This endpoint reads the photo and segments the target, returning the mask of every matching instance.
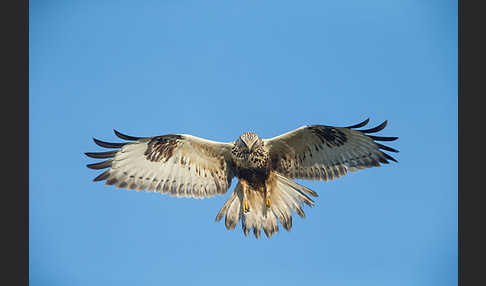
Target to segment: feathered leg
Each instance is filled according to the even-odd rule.
[[[270,191],[272,189],[268,189],[266,185],[264,187],[264,196],[266,208],[271,208],[271,198],[270,200],[271,196]]]
[[[243,212],[246,213],[250,210],[249,195],[250,190],[250,186],[243,180],[239,181],[241,182],[243,197]]]

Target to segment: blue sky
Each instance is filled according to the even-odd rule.
[[[457,2],[422,0],[384,1],[120,1],[35,1],[30,1],[30,202],[29,211],[30,285],[251,285],[415,285],[457,285]],[[214,218],[235,185],[225,195],[203,200],[178,199],[155,193],[119,190],[91,180],[99,173],[84,166],[95,161],[84,156],[84,152],[101,151],[90,138],[116,142],[112,129],[134,136],[152,136],[170,133],[184,133],[219,141],[232,141],[245,131],[254,131],[264,138],[272,137],[306,124],[345,126],[360,122],[368,117],[372,127],[387,119],[390,123],[380,135],[401,137],[388,145],[400,150],[396,157],[400,163],[360,171],[330,182],[297,181],[319,193],[315,208],[305,208],[306,219],[295,217],[291,233],[283,230],[271,239],[244,237],[240,226],[228,232],[222,223],[215,223]]]

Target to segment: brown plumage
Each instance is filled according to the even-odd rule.
[[[304,218],[303,204],[313,207],[314,202],[310,197],[318,197],[317,193],[295,182],[291,179],[330,180],[343,176],[349,171],[379,166],[397,160],[382,151],[395,152],[399,151],[374,141],[392,141],[398,138],[368,135],[385,129],[387,121],[373,128],[361,130],[355,130],[368,124],[368,119],[360,123],[346,127],[337,127],[321,125],[304,126],[271,139],[263,139],[253,132],[243,133],[236,141],[225,143],[212,141],[185,134],[170,134],[153,137],[136,137],[125,135],[115,130],[115,134],[121,139],[131,141],[124,143],[109,143],[94,139],[95,143],[101,147],[118,149],[114,151],[84,153],[89,157],[108,160],[86,166],[92,169],[109,169],[97,176],[93,181],[106,181],[106,185],[113,185],[122,188],[160,192],[179,197],[203,198],[226,193],[234,176],[239,180],[234,191],[216,216],[216,222],[224,217],[226,229],[234,229],[241,219],[244,234],[248,235],[251,230],[258,239],[262,229],[268,238],[279,229],[279,222],[289,232],[292,227],[292,211]]]

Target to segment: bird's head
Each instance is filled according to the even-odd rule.
[[[237,139],[237,143],[244,151],[245,149],[250,152],[255,149],[261,147],[259,146],[263,146],[263,141],[256,133],[252,132],[246,132],[242,134],[241,134],[238,140]]]

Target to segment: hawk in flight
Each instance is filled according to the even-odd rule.
[[[385,128],[387,121],[373,128],[356,130],[368,124],[369,118],[361,123],[346,127],[337,127],[321,125],[307,125],[270,139],[263,139],[253,132],[244,132],[234,142],[225,143],[208,140],[185,134],[169,134],[152,137],[136,137],[125,135],[115,130],[117,137],[130,142],[120,143],[110,143],[93,139],[96,144],[102,147],[115,149],[114,151],[85,153],[88,157],[108,160],[86,165],[92,169],[108,169],[96,177],[94,181],[106,181],[106,185],[114,185],[119,188],[166,193],[172,196],[195,198],[204,198],[226,193],[234,177],[238,178],[238,184],[215,218],[219,222],[224,216],[226,229],[234,229],[241,219],[243,231],[246,237],[252,229],[255,237],[259,238],[262,228],[268,238],[279,230],[278,221],[289,232],[292,226],[292,211],[304,218],[303,204],[313,207],[314,201],[310,198],[319,196],[316,192],[293,181],[292,179],[329,180],[341,177],[349,171],[379,166],[397,160],[383,151],[399,152],[392,148],[381,144],[376,141],[392,141],[398,138],[369,135]]]

